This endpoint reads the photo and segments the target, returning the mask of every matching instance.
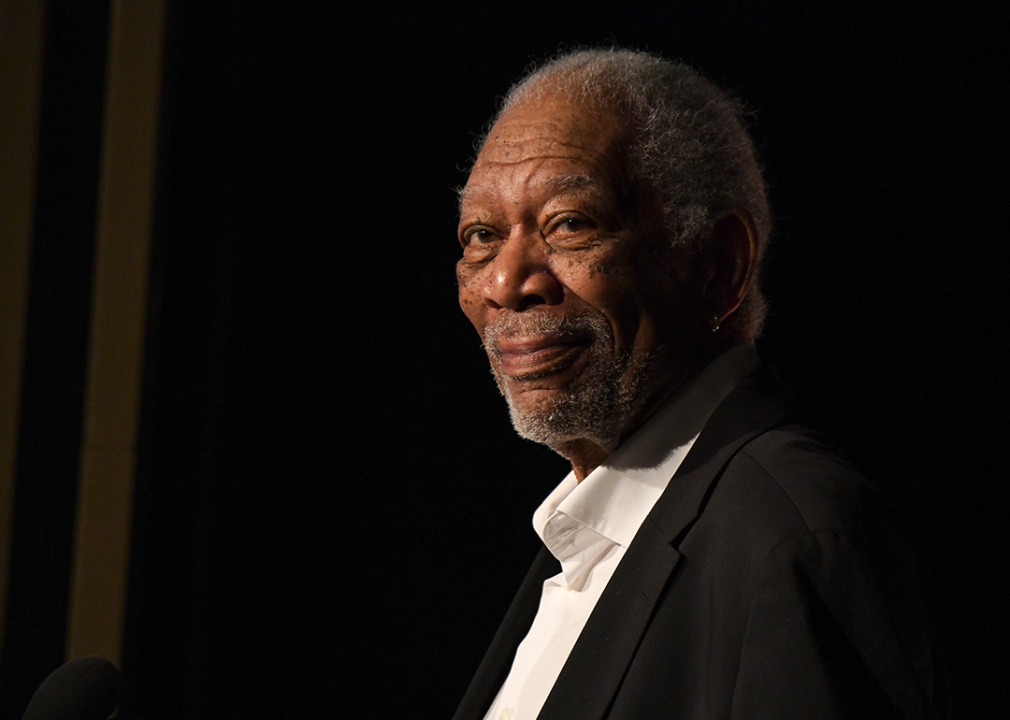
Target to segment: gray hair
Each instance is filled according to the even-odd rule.
[[[618,49],[580,50],[559,56],[534,69],[511,88],[492,124],[509,108],[554,95],[595,110],[612,110],[627,118],[633,135],[629,150],[631,173],[655,187],[662,195],[665,226],[673,244],[698,247],[711,237],[716,223],[729,209],[747,210],[754,222],[758,236],[758,270],[771,234],[771,215],[757,152],[746,128],[742,104],[689,66],[647,53]],[[743,327],[753,338],[761,333],[767,305],[760,289],[758,272],[740,308]]]

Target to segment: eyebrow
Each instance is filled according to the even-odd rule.
[[[586,174],[570,174],[552,177],[540,184],[556,193],[561,193],[571,191],[587,191],[604,192],[604,186],[596,179]],[[462,210],[463,203],[481,191],[480,187],[464,186],[458,189],[458,210]]]
[[[461,213],[463,204],[469,196],[472,196],[476,190],[476,188],[469,186],[462,186],[457,188],[457,210]]]
[[[603,192],[603,185],[597,180],[590,176],[582,174],[572,174],[553,177],[544,183],[545,186],[559,193],[574,190],[585,190]]]

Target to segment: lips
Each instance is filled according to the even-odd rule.
[[[522,380],[540,378],[559,373],[568,368],[587,348],[591,341],[589,337],[566,335],[538,335],[514,338],[500,338],[494,344],[492,352],[499,361],[501,372],[513,380]]]

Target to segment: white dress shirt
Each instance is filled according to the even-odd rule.
[[[533,527],[553,555],[561,562],[561,572],[544,583],[539,609],[530,630],[518,649],[510,671],[485,720],[533,720],[539,713],[584,626],[636,533],[671,479],[717,405],[745,377],[753,372],[759,363],[755,347],[750,343],[735,347],[712,362],[694,382],[644,424],[602,464],[579,483],[570,472],[534,513]]]

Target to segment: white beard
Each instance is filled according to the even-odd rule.
[[[630,351],[616,355],[610,352],[614,345],[611,327],[604,316],[588,313],[572,318],[539,314],[507,314],[485,329],[484,345],[491,359],[492,370],[499,388],[508,403],[513,426],[521,437],[546,445],[557,451],[574,440],[588,440],[609,451],[617,446],[645,405],[650,363],[648,358],[632,358]],[[593,339],[588,351],[590,355],[587,369],[574,385],[552,400],[530,405],[517,403],[509,384],[517,382],[504,376],[499,369],[497,343],[499,338],[515,335],[527,336],[547,333],[555,335],[588,335]],[[538,376],[531,376],[523,380],[534,380]]]

